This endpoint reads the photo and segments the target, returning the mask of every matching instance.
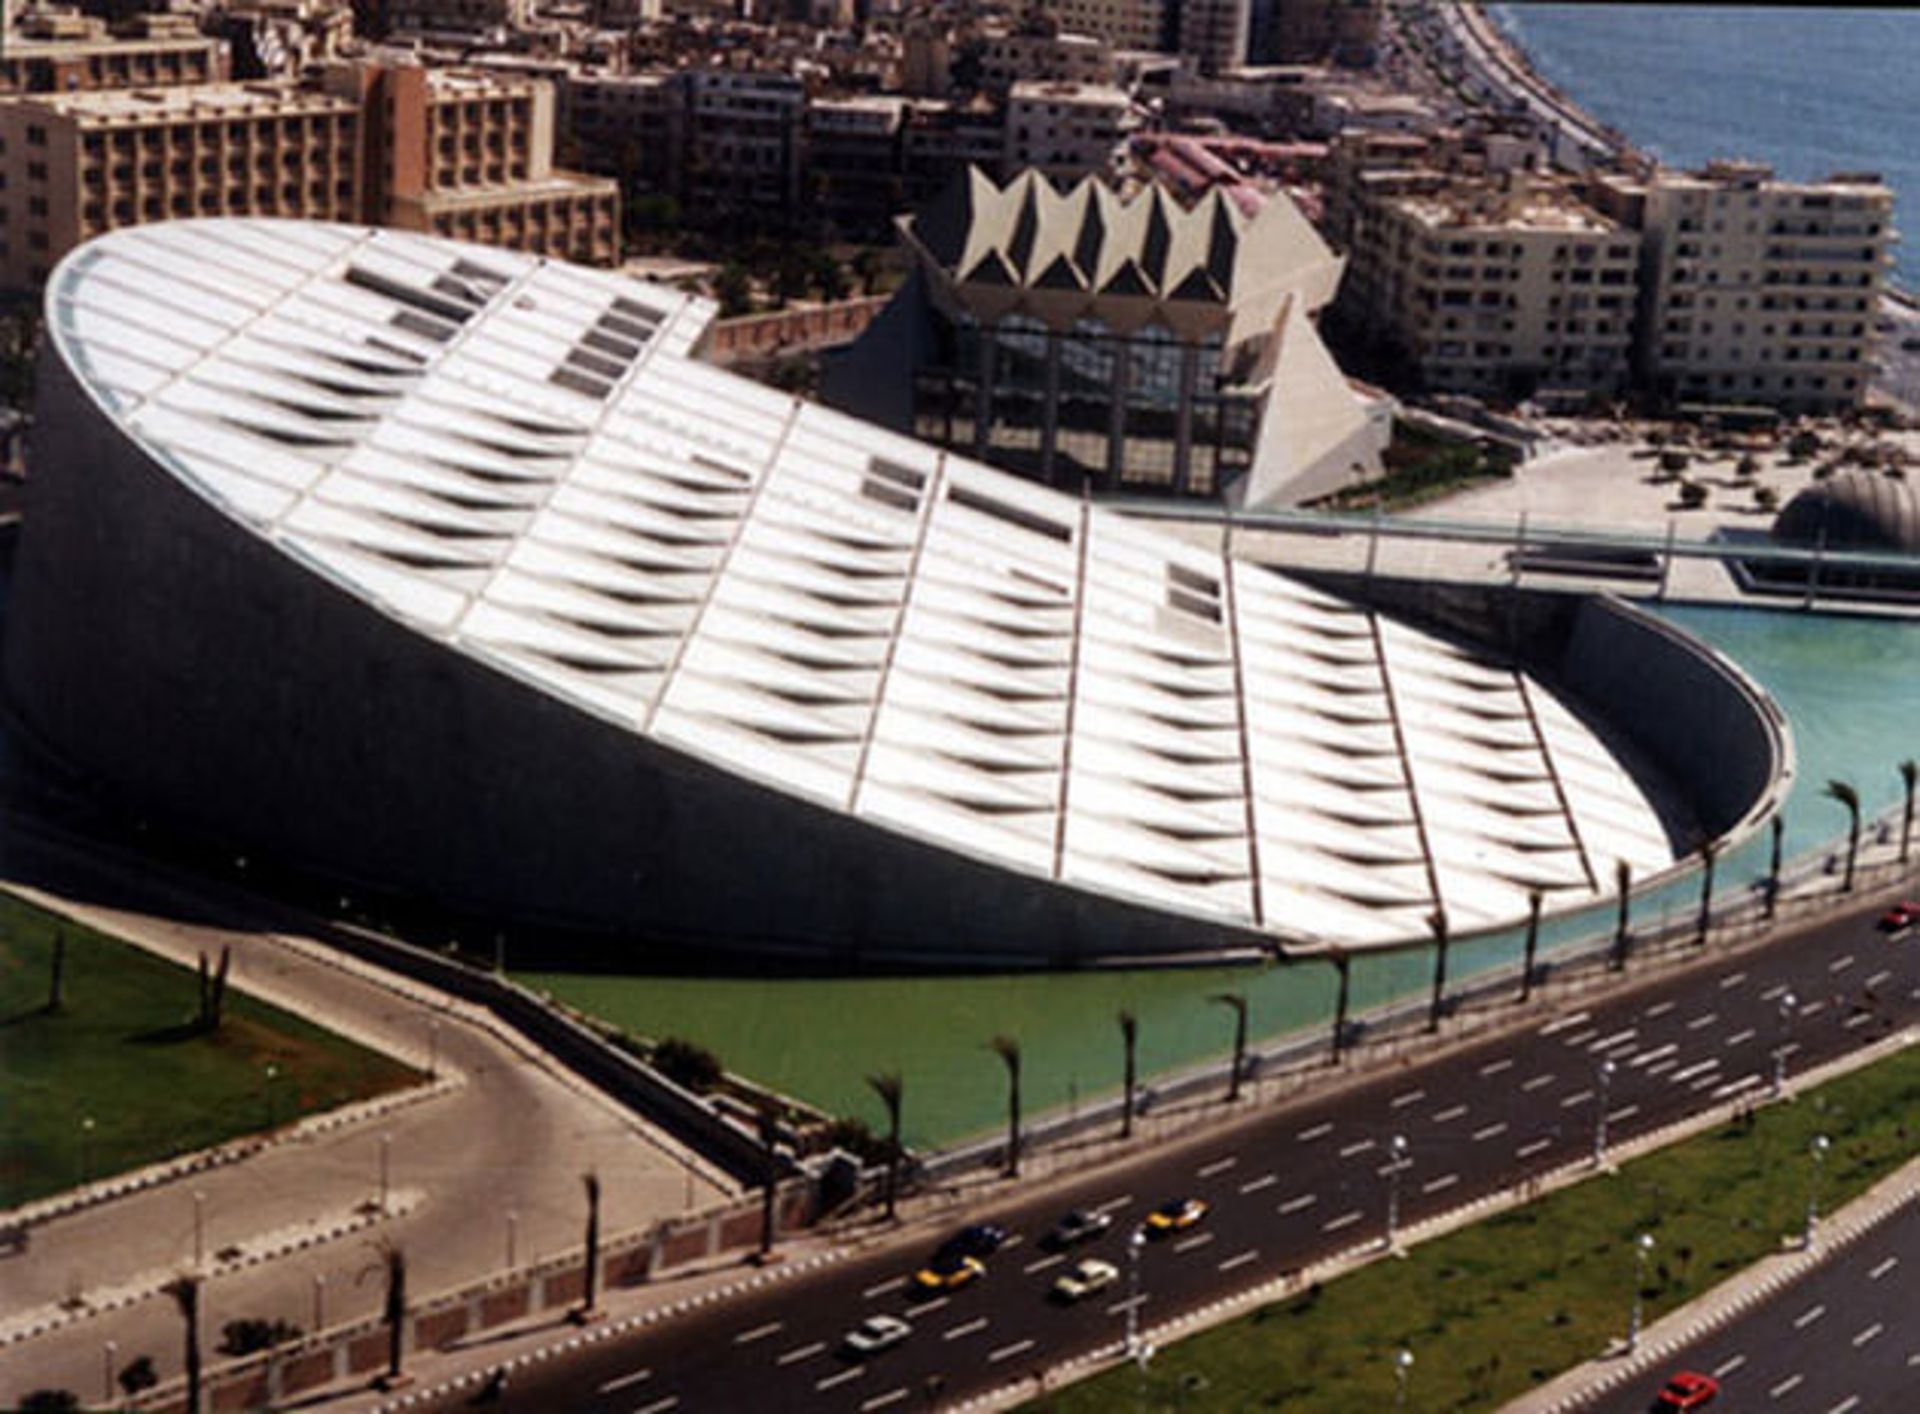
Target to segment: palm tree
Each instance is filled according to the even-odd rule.
[[[1916,785],[1920,785],[1920,763],[1908,758],[1900,763],[1899,770],[1903,783],[1905,796],[1901,837],[1900,860],[1903,865],[1908,861],[1910,840],[1915,808]]]
[[[1524,952],[1520,1001],[1524,1003],[1529,999],[1534,982],[1536,960],[1539,936],[1539,928],[1544,896],[1543,891],[1537,887],[1529,890],[1529,913]]]
[[[375,1246],[381,1260],[360,1272],[360,1280],[375,1271],[384,1271],[386,1286],[382,1308],[382,1320],[388,1329],[388,1369],[379,1382],[383,1388],[392,1388],[401,1382],[404,1335],[407,1306],[407,1264],[404,1249],[390,1239],[382,1238]]]
[[[1848,850],[1842,888],[1842,892],[1851,892],[1853,888],[1860,831],[1860,803],[1857,791],[1847,782],[1838,779],[1829,781],[1823,793],[1826,797],[1840,803],[1848,812],[1850,821]]]
[[[1699,906],[1696,943],[1703,946],[1707,943],[1711,918],[1711,906],[1715,867],[1719,846],[1717,840],[1707,839],[1698,847],[1702,866],[1702,888]]]
[[[763,1098],[756,1109],[757,1126],[763,1157],[761,1231],[758,1256],[764,1261],[772,1252],[775,1233],[775,1195],[780,1175],[779,1171],[777,1145],[780,1137],[779,1110],[774,1100]]]
[[[1123,1080],[1123,1107],[1121,1136],[1123,1140],[1131,1138],[1135,1111],[1137,1071],[1136,1065],[1138,1028],[1137,1018],[1131,1010],[1123,1008],[1118,1011],[1116,1018],[1122,1035],[1124,1059]]]
[[[1616,862],[1616,886],[1618,898],[1618,914],[1610,969],[1617,971],[1624,970],[1627,964],[1630,941],[1630,910],[1632,875],[1632,866],[1625,858],[1618,858]]]
[[[1769,873],[1764,898],[1765,910],[1763,915],[1770,921],[1775,915],[1780,885],[1784,829],[1784,817],[1776,812],[1770,821],[1771,848]]]
[[[1438,907],[1429,915],[1428,924],[1435,942],[1435,962],[1427,1030],[1435,1033],[1439,1028],[1447,976],[1447,963],[1450,940],[1449,923],[1444,905]]]
[[[1351,962],[1349,954],[1341,951],[1331,953],[1331,960],[1337,971],[1338,982],[1332,1039],[1332,1060],[1336,1065],[1343,1054],[1350,1006]]]
[[[884,1219],[892,1223],[896,1215],[898,1165],[901,1153],[901,1114],[904,1088],[902,1075],[897,1071],[875,1073],[866,1077],[866,1082],[883,1104],[888,1118],[888,1133],[886,1143],[886,1165],[884,1183]]]
[[[1235,993],[1214,994],[1209,1000],[1230,1008],[1235,1014],[1235,1028],[1229,1087],[1227,1099],[1230,1104],[1238,1099],[1244,1067],[1248,1013],[1248,1002],[1245,994]]]
[[[195,1414],[202,1408],[202,1377],[199,1332],[199,1298],[202,1278],[196,1273],[186,1273],[168,1283],[164,1290],[174,1299],[185,1324],[184,1366],[187,1389],[186,1409]]]
[[[576,1316],[582,1321],[591,1320],[596,1313],[599,1267],[601,1182],[596,1172],[589,1171],[581,1176],[588,1204],[585,1246],[585,1260],[583,1304]]]
[[[1021,1047],[1015,1038],[1003,1034],[992,1037],[988,1047],[1000,1058],[1006,1067],[1008,1079],[1009,1128],[1005,1172],[1008,1177],[1018,1177],[1020,1154],[1020,1105]]]

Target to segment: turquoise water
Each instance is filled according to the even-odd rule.
[[[1024,1047],[1024,1088],[1029,1111],[1078,1103],[1118,1089],[1122,1053],[1114,1014],[1124,1006],[1139,1015],[1142,1072],[1165,1071],[1225,1053],[1231,1033],[1229,1012],[1210,998],[1226,990],[1248,995],[1253,1033],[1262,1039],[1329,1024],[1334,998],[1333,972],[1325,963],[1300,963],[1263,968],[919,978],[757,980],[529,976],[522,979],[645,1035],[688,1035],[712,1047],[728,1065],[837,1113],[882,1118],[864,1076],[897,1068],[906,1079],[905,1129],[915,1145],[943,1142],[994,1127],[1004,1106],[1004,1074],[986,1042],[998,1032],[1015,1037]],[[1914,720],[1914,664],[1920,660],[1920,624],[1740,609],[1671,607],[1665,617],[1729,654],[1773,694],[1794,724],[1800,771],[1785,810],[1789,855],[1821,847],[1845,833],[1845,813],[1818,795],[1829,778],[1848,779],[1870,812],[1895,804],[1900,794],[1897,761],[1920,752]],[[1401,996],[1424,995],[1433,962],[1428,949],[1354,962],[1355,1008]],[[1517,961],[1521,938],[1517,932],[1458,945],[1450,962],[1455,977]],[[1718,873],[1723,897],[1765,876],[1768,846],[1764,834],[1725,862]],[[1606,906],[1543,927],[1544,946],[1609,928],[1613,910]],[[1687,880],[1636,906],[1636,919],[1647,924],[1662,908],[1690,917],[1698,885]]]
[[[1717,156],[1767,160],[1783,178],[1816,179],[1838,170],[1877,170],[1896,189],[1900,228],[1920,232],[1920,122],[1913,103],[1915,78],[1920,74],[1920,13],[1904,9],[1772,8],[1648,5],[1497,4],[1488,11],[1527,51],[1537,70],[1583,106],[1671,165],[1694,166]],[[1920,241],[1896,250],[1900,283],[1920,288]]]

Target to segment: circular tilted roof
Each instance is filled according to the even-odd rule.
[[[1874,472],[1852,469],[1813,484],[1795,496],[1777,518],[1772,531],[1776,540],[1786,544],[1846,549],[1920,552],[1920,510],[1909,482]]]

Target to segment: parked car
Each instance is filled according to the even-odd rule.
[[[842,1350],[851,1357],[864,1358],[887,1350],[906,1340],[912,1333],[912,1326],[902,1318],[885,1314],[877,1314],[868,1317],[845,1334],[842,1341]]]
[[[1055,1279],[1051,1291],[1052,1297],[1071,1304],[1112,1286],[1119,1278],[1119,1269],[1112,1263],[1088,1257]]]
[[[1102,1235],[1112,1227],[1112,1216],[1102,1212],[1085,1210],[1075,1210],[1060,1218],[1042,1239],[1041,1245],[1049,1250],[1060,1251],[1092,1240]]]
[[[1714,1400],[1719,1392],[1719,1382],[1711,1376],[1691,1371],[1682,1371],[1671,1377],[1658,1394],[1652,1407],[1654,1414],[1682,1414],[1703,1408]]]
[[[1206,1215],[1210,1207],[1205,1200],[1195,1197],[1187,1197],[1168,1201],[1153,1210],[1146,1219],[1145,1226],[1150,1235],[1161,1235],[1184,1230],[1198,1224]]]
[[[979,1259],[961,1253],[941,1251],[916,1272],[912,1279],[912,1285],[916,1291],[923,1293],[945,1292],[962,1288],[984,1276],[986,1268]]]
[[[1880,917],[1877,925],[1880,931],[1890,934],[1903,933],[1920,920],[1920,901],[1906,900],[1889,907]]]

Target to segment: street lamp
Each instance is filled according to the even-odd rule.
[[[274,1084],[280,1074],[277,1064],[269,1062],[265,1067],[265,1081],[267,1124],[269,1130],[274,1128],[276,1121]]]
[[[1793,1021],[1797,1013],[1798,999],[1795,993],[1789,990],[1780,997],[1779,1012],[1781,1027],[1781,1039],[1774,1052],[1774,1061],[1772,1093],[1776,1099],[1784,1093],[1787,1059]]]
[[[388,1210],[390,1167],[391,1132],[380,1134],[379,1141],[379,1197],[378,1210],[384,1216]]]
[[[91,1149],[92,1137],[95,1127],[95,1120],[91,1115],[82,1117],[80,1126],[81,1130],[80,1155],[80,1178],[83,1185],[89,1181],[91,1170]]]
[[[1596,1168],[1604,1167],[1608,1135],[1608,1119],[1611,1083],[1617,1067],[1614,1061],[1607,1059],[1600,1064],[1597,1072],[1598,1092],[1593,1149],[1593,1163]]]
[[[1642,1232],[1634,1239],[1635,1263],[1635,1276],[1629,1332],[1627,1338],[1627,1350],[1630,1354],[1636,1350],[1642,1326],[1643,1302],[1643,1292],[1646,1276],[1646,1264],[1655,1245],[1655,1240],[1651,1233]]]
[[[1385,1244],[1388,1251],[1396,1251],[1399,1216],[1400,1181],[1402,1169],[1410,1162],[1410,1145],[1405,1135],[1395,1134],[1390,1141],[1390,1163],[1388,1169],[1388,1203],[1385,1236]]]
[[[438,1041],[440,1026],[439,1018],[430,1018],[429,1023],[429,1054],[428,1075],[430,1081],[437,1080]]]
[[[506,1216],[506,1267],[510,1271],[516,1267],[518,1218],[516,1210],[508,1209]]]
[[[1827,1135],[1816,1135],[1809,1144],[1809,1151],[1812,1161],[1803,1242],[1803,1247],[1810,1250],[1814,1244],[1819,1217],[1818,1212],[1819,1188],[1824,1159],[1831,1145]]]
[[[194,1212],[193,1224],[194,1238],[194,1267],[196,1271],[202,1268],[204,1262],[205,1196],[203,1191],[196,1190],[191,1193]]]
[[[1130,1233],[1127,1239],[1129,1282],[1125,1345],[1127,1359],[1137,1361],[1142,1358],[1139,1336],[1139,1260],[1146,1241],[1144,1231],[1136,1226]]]
[[[324,1329],[324,1300],[326,1284],[326,1276],[317,1272],[312,1279],[312,1329],[316,1332]]]
[[[1393,1358],[1396,1378],[1396,1387],[1395,1410],[1404,1410],[1407,1400],[1410,1371],[1415,1362],[1414,1354],[1410,1349],[1403,1347],[1397,1350]]]
[[[108,1340],[103,1343],[102,1356],[102,1404],[110,1404],[114,1396],[114,1366],[118,1347],[116,1341]]]

